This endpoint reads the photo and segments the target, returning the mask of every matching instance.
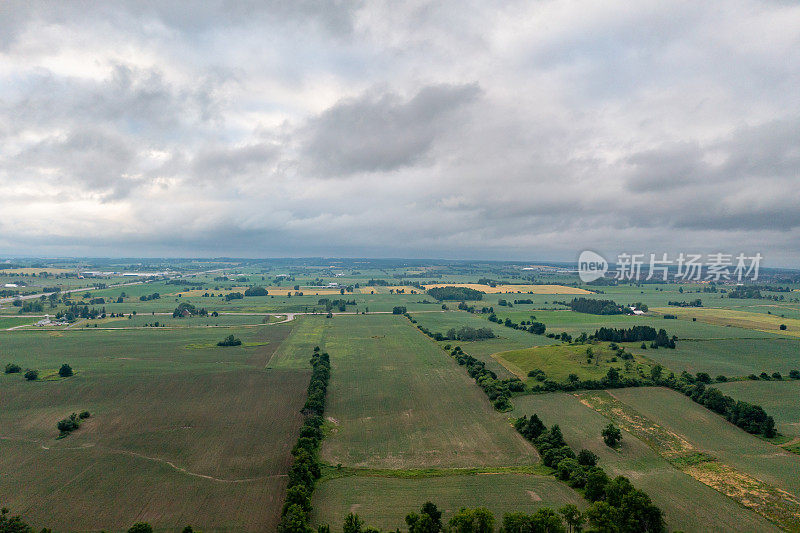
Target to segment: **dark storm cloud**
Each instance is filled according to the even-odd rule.
[[[451,118],[465,105],[475,100],[481,92],[475,84],[463,85],[441,85],[425,87],[409,100],[404,101],[394,93],[369,94],[341,101],[308,123],[300,135],[306,138],[302,154],[316,172],[328,176],[339,177],[361,172],[393,171],[420,162],[428,153],[437,136],[452,126]]]

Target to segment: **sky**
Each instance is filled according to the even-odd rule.
[[[762,253],[766,266],[800,266],[800,2],[729,0],[724,3],[650,0],[430,1],[204,1],[35,2],[0,1],[0,255],[200,257],[386,257],[572,261],[585,248],[609,256],[623,252]]]

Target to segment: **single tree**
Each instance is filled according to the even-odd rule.
[[[567,504],[559,509],[559,511],[562,515],[569,529],[570,533],[576,533],[581,531],[584,519],[582,514],[576,505],[572,504]]]
[[[58,372],[60,377],[64,377],[64,378],[72,376],[74,374],[72,369],[70,365],[65,363],[61,367]]]
[[[602,435],[603,439],[607,446],[614,448],[621,440],[622,438],[621,430],[612,424],[614,423],[610,423],[602,430]]]

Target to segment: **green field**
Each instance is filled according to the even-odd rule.
[[[443,521],[447,521],[461,507],[485,507],[491,510],[499,524],[504,513],[523,510],[530,513],[545,505],[555,509],[570,502],[582,508],[587,504],[576,492],[552,477],[521,474],[474,474],[415,479],[353,476],[326,480],[318,486],[314,503],[313,524],[330,524],[333,530],[339,530],[344,517],[350,512],[358,513],[368,525],[391,531],[398,527],[405,529],[404,517],[411,512],[418,512],[420,507],[428,500],[433,501],[443,513]]]
[[[413,313],[412,315],[418,323],[433,332],[445,333],[451,328],[458,328],[464,326],[475,328],[490,328],[495,333],[496,338],[473,341],[442,341],[440,345],[458,345],[467,353],[485,362],[488,368],[493,371],[501,378],[510,378],[514,375],[505,367],[497,362],[491,355],[501,351],[553,344],[553,340],[541,335],[535,335],[528,332],[513,329],[488,321],[484,315],[476,315],[465,312],[455,311],[444,313]]]
[[[291,323],[234,332],[253,346],[222,348],[216,346],[220,330],[181,330],[69,331],[65,332],[17,331],[2,333],[2,359],[47,372],[68,361],[76,372],[71,378],[26,382],[20,374],[0,375],[0,490],[4,504],[25,515],[32,524],[60,530],[121,530],[137,520],[147,520],[158,528],[179,528],[189,523],[202,524],[204,530],[264,531],[275,528],[283,496],[290,449],[300,422],[299,408],[303,404],[309,371],[262,371],[273,351],[288,334]],[[93,415],[69,437],[57,440],[56,422],[73,412],[88,410]]]
[[[766,372],[770,375],[777,370],[787,376],[790,369],[800,369],[800,341],[790,338],[761,339],[757,338],[720,338],[711,340],[678,340],[675,349],[641,350],[638,344],[631,344],[626,348],[634,354],[642,354],[676,372],[685,370],[691,373],[706,372],[713,376],[721,374],[730,377],[744,376]]]
[[[538,459],[534,448],[517,434],[503,415],[494,411],[483,393],[449,355],[412,326],[404,317],[389,315],[368,315],[364,316],[339,316],[332,319],[305,317],[288,341],[299,347],[295,354],[307,354],[303,340],[312,338],[331,354],[332,377],[326,412],[332,427],[322,446],[322,458],[331,465],[390,468],[503,466],[535,463]],[[279,368],[289,366],[290,353],[282,351],[273,358],[272,366]]]
[[[655,420],[666,429],[684,437],[696,448],[739,470],[780,489],[796,494],[800,493],[800,457],[745,432],[727,421],[722,417],[674,391],[662,388],[630,388],[613,390],[613,396],[650,419]]]
[[[172,282],[162,278],[145,282],[118,275],[83,279],[1,274],[8,282],[23,281],[22,293],[46,286],[74,287],[105,283],[107,288],[82,290],[26,316],[8,298],[0,310],[0,368],[11,362],[40,372],[38,381],[26,382],[21,373],[0,374],[0,501],[34,525],[61,531],[125,531],[134,521],[147,520],[159,531],[176,531],[189,523],[201,531],[274,531],[279,518],[310,372],[309,360],[316,345],[331,355],[321,449],[322,476],[313,495],[312,526],[328,522],[336,532],[349,511],[383,530],[407,529],[403,518],[429,500],[443,509],[445,522],[461,507],[487,506],[501,522],[503,513],[587,502],[541,464],[536,449],[512,428],[512,417],[537,413],[547,425],[558,424],[573,450],[591,449],[609,475],[626,475],[664,511],[670,531],[773,531],[800,527],[800,455],[786,451],[800,447],[800,381],[788,380],[789,370],[800,368],[800,305],[797,292],[762,293],[776,299],[746,300],[726,298],[731,286],[700,284],[591,285],[589,298],[612,299],[621,304],[646,303],[652,310],[646,316],[602,316],[569,311],[560,302],[573,296],[549,294],[486,294],[472,305],[492,307],[500,320],[544,322],[548,333],[591,334],[600,327],[651,326],[678,337],[677,349],[641,349],[641,343],[620,343],[636,360],[625,362],[605,343],[574,345],[488,321],[487,313],[468,313],[410,287],[414,284],[475,284],[486,277],[498,284],[577,284],[575,276],[560,267],[531,271],[511,263],[307,259],[131,262],[63,260],[49,266],[75,271],[171,270]],[[748,434],[677,392],[656,387],[514,395],[512,412],[498,413],[481,388],[448,353],[456,344],[502,378],[517,376],[532,385],[539,383],[527,373],[538,368],[553,381],[602,379],[612,367],[629,377],[649,376],[651,364],[660,363],[667,372],[702,372],[734,378],[781,371],[784,381],[734,381],[715,385],[735,398],[762,405],[776,420],[781,435],[769,441]],[[126,315],[53,327],[32,327],[44,313],[52,316],[72,303]],[[433,342],[405,316],[392,314],[393,307],[402,305],[419,325],[439,334],[463,326],[492,329],[496,339]],[[86,409],[93,414],[76,432],[58,440],[57,420]],[[612,420],[624,430],[619,449],[604,445],[600,431]],[[173,309],[185,301],[220,316],[172,318]],[[274,293],[227,301],[220,295],[256,284]],[[668,301],[703,299],[702,309],[668,306]],[[230,333],[243,341],[241,346],[220,347],[216,344]],[[346,301],[344,314],[336,303],[329,319],[324,299]],[[68,362],[76,375],[61,379],[58,368]],[[407,287],[405,295],[388,293],[395,286]],[[160,298],[143,301],[139,297],[159,292]]]
[[[532,384],[536,383],[536,379],[528,377],[529,371],[542,370],[547,378],[559,382],[565,382],[570,374],[576,374],[580,380],[601,380],[611,367],[617,369],[622,377],[638,378],[642,376],[649,376],[651,364],[644,356],[637,356],[634,360],[625,361],[616,356],[616,352],[610,349],[607,342],[587,345],[562,344],[502,352],[493,355],[494,358],[519,378]],[[587,359],[589,352],[593,354],[591,360]]]
[[[611,475],[623,475],[630,478],[635,485],[648,493],[664,512],[670,530],[700,531],[778,531],[775,527],[754,512],[742,507],[731,499],[681,472],[641,441],[625,431],[619,452],[604,445],[601,436],[602,429],[610,420],[581,403],[574,395],[562,393],[549,393],[514,398],[513,417],[537,413],[546,425],[559,424],[568,444],[575,450],[586,448],[598,455],[600,465]],[[715,517],[711,522],[707,517]]]
[[[777,428],[780,433],[790,437],[796,438],[800,437],[800,381],[795,380],[777,381],[748,381],[743,381],[717,384],[717,387],[725,393],[737,399],[761,405],[767,412],[775,418]]]

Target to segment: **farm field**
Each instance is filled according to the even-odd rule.
[[[707,308],[653,308],[653,312],[673,314],[681,318],[695,318],[699,321],[714,325],[726,327],[735,327],[793,337],[800,337],[800,319],[782,317],[774,315],[729,309]],[[780,330],[780,325],[787,325],[787,330]]]
[[[726,394],[731,396],[735,399],[746,401],[760,405],[771,415],[775,418],[777,428],[781,434],[794,438],[800,437],[800,381],[746,381],[722,383],[715,385]]]
[[[442,346],[449,344],[459,346],[467,353],[485,362],[488,368],[503,378],[514,377],[512,373],[495,359],[491,355],[498,352],[534,346],[553,344],[554,341],[542,335],[535,335],[528,332],[508,328],[490,321],[479,315],[458,311],[442,313],[412,313],[413,318],[421,325],[434,332],[445,333],[451,328],[458,328],[465,326],[476,328],[489,328],[496,334],[495,338],[472,341],[443,341],[438,344]]]
[[[542,370],[547,378],[560,382],[565,382],[570,374],[576,374],[580,380],[601,380],[611,367],[617,369],[622,377],[631,377],[650,376],[651,362],[640,355],[633,360],[625,361],[617,357],[616,352],[610,349],[606,342],[589,345],[574,345],[562,344],[536,347],[497,353],[492,356],[512,373],[524,381],[535,381],[527,375],[534,370]],[[588,353],[592,353],[592,359],[588,360]]]
[[[441,283],[425,285],[425,289],[448,286],[465,287],[480,291],[489,294],[550,294],[585,295],[594,293],[588,290],[575,287],[571,287],[560,285],[540,285],[532,284],[528,285],[522,284],[499,284],[494,287],[489,285],[470,283]]]
[[[574,337],[583,332],[591,334],[601,327],[628,328],[638,325],[646,325],[658,329],[665,329],[669,335],[676,335],[681,339],[770,338],[782,338],[776,334],[737,327],[730,327],[701,322],[693,322],[689,316],[682,319],[667,319],[654,315],[633,316],[627,315],[599,315],[575,312],[570,310],[556,310],[524,309],[519,304],[511,309],[495,307],[495,311],[500,319],[510,318],[515,322],[529,320],[532,314],[537,320],[546,324],[547,332],[558,333],[565,331]]]
[[[203,525],[204,530],[264,531],[274,529],[278,521],[295,436],[301,422],[299,410],[305,399],[310,370],[262,371],[266,361],[289,332],[291,323],[233,332],[247,342],[242,347],[219,348],[220,330],[175,330],[73,331],[60,332],[24,331],[2,332],[2,362],[16,362],[24,368],[39,368],[45,379],[28,383],[20,374],[0,374],[0,490],[4,504],[25,515],[32,524],[57,530],[122,530],[137,520],[146,520],[159,529],[177,529],[190,523]],[[85,409],[92,414],[75,433],[58,440],[57,420]],[[65,361],[76,371],[73,377],[59,379],[54,372]]]
[[[9,316],[7,317],[0,317],[0,330],[15,327],[31,324],[35,324],[40,319],[35,317],[21,316]]]
[[[538,461],[536,451],[508,423],[505,416],[493,410],[483,393],[449,355],[413,327],[404,317],[389,315],[363,315],[332,318],[306,317],[299,327],[315,329],[322,327],[321,346],[331,354],[332,375],[326,411],[332,426],[322,446],[322,459],[329,464],[355,467],[402,468],[462,467],[527,465]],[[275,360],[276,367],[282,366],[282,361]]]
[[[748,338],[734,338],[679,340],[675,349],[641,350],[635,342],[626,347],[634,354],[642,354],[676,372],[685,370],[691,373],[706,372],[713,376],[721,374],[730,377],[743,376],[765,372],[769,374],[778,371],[785,375],[792,369],[800,368],[800,340],[786,337],[770,339]]]
[[[545,505],[556,509],[570,502],[583,509],[586,505],[585,500],[567,486],[550,476],[522,474],[480,474],[476,475],[454,475],[424,478],[409,478],[350,476],[322,481],[315,492],[312,524],[330,524],[333,530],[338,530],[345,516],[350,512],[357,512],[367,525],[391,531],[399,527],[405,529],[404,517],[411,512],[417,512],[426,501],[433,501],[443,513],[443,522],[447,520],[462,507],[485,507],[494,513],[497,520],[501,520],[504,513],[523,510],[530,513]]]
[[[743,431],[716,414],[677,392],[662,388],[630,388],[611,391],[614,397],[667,429],[683,437],[696,448],[715,457],[738,470],[785,491],[800,495],[800,457]]]
[[[625,475],[638,487],[646,491],[654,501],[664,512],[669,530],[698,531],[779,531],[776,527],[756,513],[741,506],[731,499],[678,470],[644,443],[624,430],[620,451],[613,450],[603,443],[600,431],[610,422],[604,416],[582,404],[575,395],[563,393],[549,393],[515,397],[513,401],[515,408],[511,414],[516,417],[537,413],[547,426],[555,424],[559,425],[568,444],[575,450],[587,448],[599,457],[599,464],[611,475]],[[715,517],[710,522],[707,517]]]

